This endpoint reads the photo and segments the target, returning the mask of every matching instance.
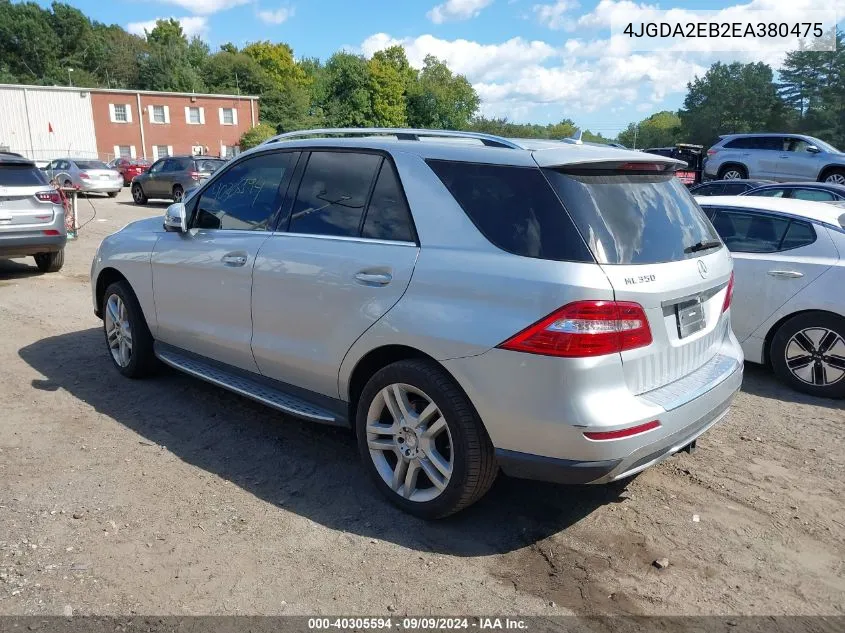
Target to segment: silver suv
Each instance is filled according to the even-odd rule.
[[[734,134],[721,136],[719,141],[708,150],[704,166],[705,177],[712,179],[768,179],[778,181],[821,181],[845,185],[845,155],[834,147],[814,137],[789,134]]]
[[[349,129],[299,132],[279,135],[221,167],[187,202],[170,205],[164,217],[138,221],[102,241],[91,269],[94,310],[103,320],[107,348],[117,370],[130,378],[146,375],[160,362],[295,416],[354,429],[365,466],[382,492],[401,508],[425,518],[443,517],[470,505],[488,490],[500,469],[513,476],[565,483],[602,483],[630,476],[688,446],[724,416],[742,380],[742,352],[731,330],[732,259],[708,220],[674,173],[679,161],[613,148],[442,131]]]
[[[42,272],[56,272],[62,268],[64,261],[64,248],[67,240],[64,209],[61,197],[58,191],[49,185],[43,172],[37,168],[34,162],[19,155],[0,152],[0,258],[9,258],[33,256],[38,267]]]

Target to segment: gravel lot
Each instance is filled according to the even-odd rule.
[[[66,266],[59,274],[39,275],[31,259],[0,261],[0,614],[360,614],[619,614],[844,614],[845,605],[845,404],[797,395],[778,385],[767,370],[748,365],[743,391],[727,419],[701,439],[695,455],[681,454],[619,486],[566,488],[501,478],[485,501],[456,517],[431,525],[401,514],[383,501],[364,475],[351,437],[345,432],[296,421],[196,380],[167,370],[148,381],[128,381],[110,367],[98,319],[93,316],[88,281],[89,265],[99,240],[134,219],[162,213],[165,205],[135,207],[125,190],[118,199],[81,200],[81,220],[97,215],[68,246]],[[666,557],[670,566],[660,571],[651,562]]]

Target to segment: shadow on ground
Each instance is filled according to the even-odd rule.
[[[34,259],[30,258],[17,258],[16,260],[4,259],[0,259],[0,283],[7,280],[26,278],[43,275],[35,265]]]
[[[138,434],[147,442],[164,446],[182,460],[228,480],[260,498],[326,526],[395,543],[415,550],[470,556],[509,552],[530,545],[570,526],[604,504],[617,502],[624,485],[565,487],[501,478],[487,497],[467,511],[443,521],[426,523],[391,507],[372,485],[359,461],[356,445],[350,431],[298,421],[211,385],[164,368],[155,378],[137,381],[121,377],[111,365],[100,329],[89,329],[44,339],[22,349],[19,356],[46,378],[33,381],[34,389],[49,391],[63,389]]]
[[[769,367],[753,363],[746,363],[742,388],[743,392],[770,399],[792,403],[812,405],[832,409],[845,410],[845,400],[840,400],[821,398],[801,393],[782,383],[777,379]]]

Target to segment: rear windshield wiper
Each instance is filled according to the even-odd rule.
[[[717,240],[711,240],[707,241],[701,241],[693,245],[684,248],[684,253],[693,253],[720,247],[722,246],[722,242]]]

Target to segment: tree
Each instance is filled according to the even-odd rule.
[[[240,139],[239,144],[241,150],[246,150],[256,146],[275,135],[276,131],[273,127],[265,123],[260,123],[243,134]]]
[[[9,0],[0,0],[0,58],[14,76],[22,83],[40,83],[51,77],[56,83],[67,83],[67,78],[61,81],[62,69],[58,59],[61,48],[61,41],[54,31],[49,12],[44,10],[34,2],[16,3],[12,4]]]
[[[669,111],[661,111],[650,116],[638,123],[631,123],[618,137],[618,141],[627,147],[636,148],[665,147],[674,145],[681,140],[681,119],[676,113]]]
[[[344,52],[337,52],[329,59],[325,67],[325,92],[322,107],[327,125],[334,127],[372,127],[374,118],[370,91],[372,86],[368,63],[363,57]]]
[[[142,56],[139,66],[139,82],[144,89],[167,91],[196,92],[203,91],[205,87],[198,71],[191,63],[191,50],[187,39],[178,21],[172,18],[165,20],[158,20],[153,30],[145,33],[149,50]],[[196,46],[192,54],[197,55]]]
[[[453,74],[446,64],[432,55],[427,55],[424,60],[424,65],[417,80],[409,87],[407,108],[409,122],[412,127],[450,129],[464,129],[468,127],[480,104],[480,99],[472,86],[464,76]]]
[[[707,145],[711,144],[722,134],[787,129],[789,121],[785,104],[778,94],[770,66],[760,62],[745,64],[737,62],[728,65],[717,62],[701,77],[688,84],[688,93],[684,102],[684,108],[679,112],[684,138],[690,141]]]
[[[376,52],[368,63],[371,82],[373,121],[376,126],[385,127],[400,127],[407,125],[407,111],[406,100],[408,89],[416,78],[416,74],[408,63],[404,50],[401,46],[394,46],[382,51]]]
[[[290,46],[284,43],[272,43],[268,41],[253,42],[242,49],[243,53],[253,58],[265,71],[270,81],[274,82],[278,88],[285,88],[293,84],[307,85],[307,78],[304,72],[296,63],[293,56],[293,51]]]

